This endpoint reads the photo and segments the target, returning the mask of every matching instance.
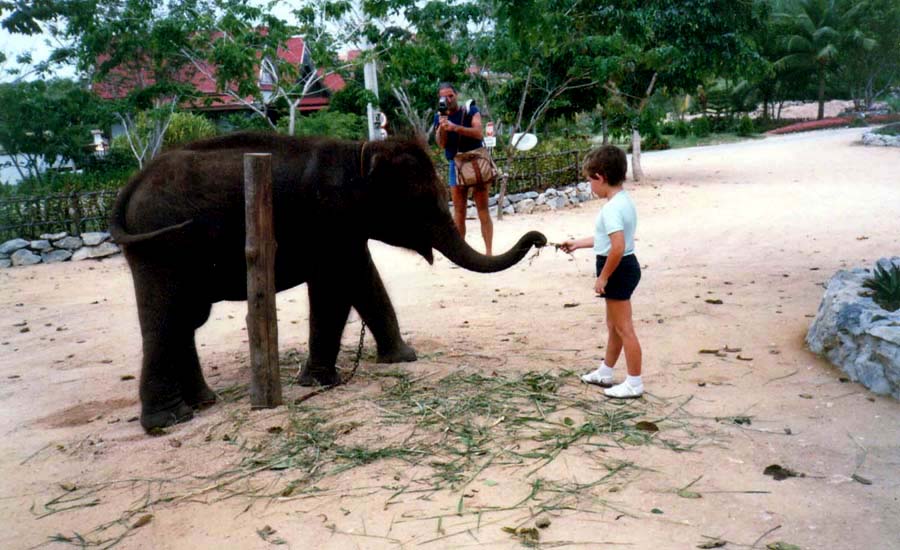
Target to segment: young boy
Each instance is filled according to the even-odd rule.
[[[605,357],[597,369],[581,377],[583,382],[603,386],[605,395],[614,398],[636,398],[643,394],[641,375],[642,350],[633,326],[631,296],[641,278],[640,266],[634,254],[634,238],[637,221],[636,209],[630,197],[623,187],[627,169],[627,160],[624,152],[617,147],[608,145],[591,151],[584,160],[583,173],[589,180],[593,193],[608,200],[596,218],[594,236],[568,240],[559,246],[566,252],[592,247],[596,256],[596,281],[593,290],[605,299],[608,336]],[[624,348],[628,377],[621,384],[613,385],[614,366]]]

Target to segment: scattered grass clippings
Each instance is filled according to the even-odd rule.
[[[803,550],[799,546],[787,543],[781,541],[777,541],[766,545],[766,550]]]
[[[698,545],[697,544],[697,548],[704,549],[711,549],[720,548],[726,546],[727,542],[722,540],[713,540],[711,541],[705,542]]]
[[[855,481],[864,485],[872,485],[872,481],[855,473],[851,475],[851,478]]]
[[[571,509],[616,510],[604,499],[610,486],[623,489],[636,465],[605,456],[607,449],[649,444],[676,452],[690,451],[709,440],[707,426],[701,426],[683,408],[691,398],[678,402],[655,398],[632,404],[601,400],[583,387],[576,372],[559,369],[548,372],[493,372],[494,361],[480,366],[475,359],[440,378],[399,369],[361,371],[358,378],[368,382],[366,393],[334,391],[272,413],[249,412],[248,407],[232,407],[219,423],[208,427],[193,444],[227,447],[237,459],[216,473],[187,472],[177,477],[85,485],[57,497],[33,512],[39,517],[100,504],[101,491],[115,487],[146,488],[146,494],[109,522],[74,534],[58,534],[54,540],[85,546],[108,546],[125,538],[142,514],[187,502],[213,502],[240,497],[248,500],[248,509],[255,501],[306,498],[329,492],[325,480],[355,468],[386,461],[397,463],[389,467],[416,471],[415,487],[395,477],[396,483],[364,489],[387,492],[386,506],[428,497],[439,490],[459,493],[459,506],[445,517],[474,516],[496,511],[524,509],[536,515]],[[463,499],[478,487],[494,487],[492,468],[515,472],[520,480],[531,485],[529,493],[511,502],[482,505]],[[584,483],[549,478],[542,469],[566,453],[590,457],[597,463],[592,479]],[[291,389],[302,355],[282,354],[282,380]],[[247,401],[247,383],[216,390],[224,402]],[[524,544],[539,545],[537,529],[519,527],[514,534]],[[436,536],[441,539],[459,535],[444,524]],[[271,545],[284,543],[262,529],[259,536]],[[346,420],[362,410],[367,414],[363,422]],[[650,415],[661,420],[654,422],[636,420]],[[661,433],[657,424],[665,420],[667,430]]]

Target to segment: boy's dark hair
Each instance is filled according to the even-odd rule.
[[[458,93],[457,89],[452,83],[448,82],[441,82],[438,86],[438,90],[447,89],[451,89],[454,93]]]
[[[618,147],[611,145],[606,145],[599,148],[591,150],[585,157],[583,163],[583,176],[589,177],[595,174],[602,174],[606,179],[608,184],[612,186],[616,186],[621,184],[625,180],[627,171],[627,159],[623,150]]]

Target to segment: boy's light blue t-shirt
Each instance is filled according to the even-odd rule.
[[[611,242],[608,235],[620,231],[624,231],[625,247],[624,255],[630,255],[634,253],[634,239],[637,222],[637,216],[635,206],[627,192],[623,190],[619,192],[602,207],[595,221],[594,251],[596,255],[607,256],[611,248]]]

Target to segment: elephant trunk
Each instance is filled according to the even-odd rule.
[[[531,231],[527,233],[511,248],[503,254],[496,256],[488,256],[478,252],[468,245],[451,223],[440,227],[436,232],[434,243],[434,247],[455,264],[467,270],[484,273],[491,273],[506,269],[514,265],[524,258],[532,246],[539,248],[545,246],[547,241],[544,235],[536,231]]]

